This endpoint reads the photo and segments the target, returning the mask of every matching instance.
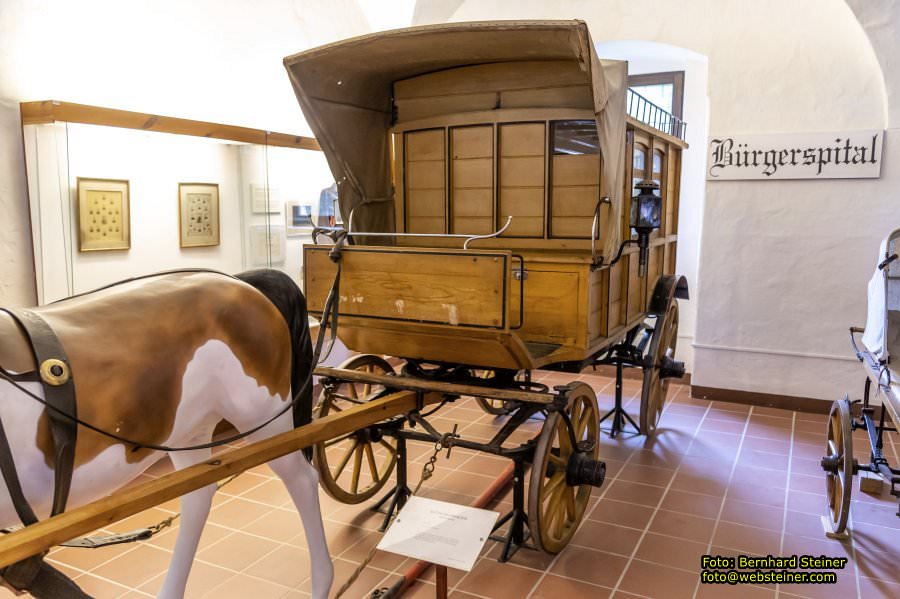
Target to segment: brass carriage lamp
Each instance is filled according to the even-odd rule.
[[[638,234],[639,256],[639,277],[645,277],[647,273],[647,265],[649,253],[649,237],[653,230],[658,229],[661,225],[661,197],[654,192],[659,191],[659,185],[653,180],[642,180],[634,186],[639,190],[638,194],[632,197],[630,215],[630,226]]]

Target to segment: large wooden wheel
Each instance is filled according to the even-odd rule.
[[[657,315],[646,356],[647,363],[643,369],[643,383],[641,391],[640,424],[641,433],[648,436],[655,432],[665,404],[670,378],[678,375],[677,370],[684,367],[674,361],[677,338],[679,315],[677,299],[671,297],[665,311]]]
[[[833,533],[842,534],[846,529],[849,514],[852,486],[852,479],[856,469],[856,463],[853,457],[851,415],[849,398],[833,402],[830,412],[827,427],[826,455],[821,462],[822,467],[826,474],[827,517]]]
[[[318,471],[321,485],[328,494],[342,503],[355,504],[365,501],[375,495],[388,481],[397,461],[396,438],[381,435],[376,425],[344,436],[314,445],[313,452],[314,464]],[[385,390],[383,386],[363,383],[342,382],[331,392],[323,391],[314,417],[320,418],[370,400]],[[353,356],[343,363],[339,368],[379,374],[395,374],[389,363],[379,356],[368,354]]]
[[[548,414],[538,439],[531,472],[528,499],[528,523],[536,547],[550,554],[559,553],[573,537],[584,515],[593,486],[588,482],[581,484],[572,462],[584,457],[595,462],[587,464],[588,468],[600,468],[599,479],[595,479],[595,485],[602,481],[604,466],[596,461],[599,453],[598,426],[599,413],[596,396],[591,387],[583,383],[575,383],[569,393],[569,399],[566,411],[571,421],[579,451],[572,445],[565,419],[557,411]],[[582,455],[573,457],[577,452]]]

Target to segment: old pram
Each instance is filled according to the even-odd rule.
[[[896,432],[900,417],[900,371],[897,367],[897,359],[900,355],[900,228],[884,239],[881,245],[877,265],[868,287],[868,310],[865,328],[851,327],[850,332],[852,346],[866,373],[862,400],[852,401],[848,397],[834,402],[830,411],[827,427],[826,455],[820,462],[826,474],[828,532],[839,536],[846,533],[850,511],[853,477],[860,471],[870,472],[890,484],[890,493],[895,496],[900,496],[896,486],[900,481],[900,469],[891,467],[883,452],[885,433]],[[860,429],[866,431],[871,449],[869,463],[861,465],[853,455],[852,432]],[[880,410],[872,401],[877,398],[881,399]]]

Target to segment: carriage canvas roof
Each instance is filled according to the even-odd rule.
[[[581,21],[498,21],[431,25],[371,34],[322,46],[283,59],[302,110],[327,159],[339,186],[341,210],[345,217],[355,208],[353,227],[358,230],[394,231],[389,155],[394,81],[455,67],[509,61],[576,60],[590,85],[602,153],[608,156],[622,156],[625,144],[625,102],[627,71],[625,62],[598,60],[586,24]],[[618,223],[623,168],[621,159],[603,160],[602,194],[614,199],[610,223]],[[618,246],[617,226],[610,226],[605,238],[607,248]]]

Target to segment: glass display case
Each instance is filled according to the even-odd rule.
[[[23,103],[21,107],[38,301],[43,304],[133,276],[176,268],[209,268],[229,273],[260,267],[278,268],[299,282],[302,278],[302,243],[310,241],[313,224],[336,218],[328,190],[335,183],[322,152],[312,138],[238,127],[52,101]]]

